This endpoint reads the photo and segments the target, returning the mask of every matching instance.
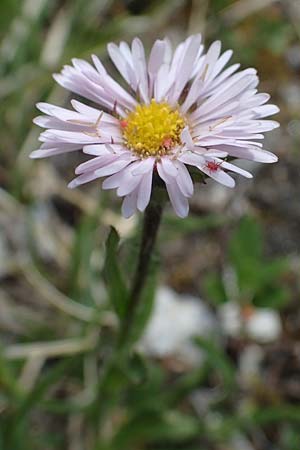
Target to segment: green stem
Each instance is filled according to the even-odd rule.
[[[164,202],[162,201],[157,201],[153,195],[149,204],[145,211],[143,222],[142,236],[138,260],[131,288],[125,316],[122,322],[119,338],[119,347],[123,347],[126,343],[135,318],[136,312],[138,308],[147,279],[150,263],[158,232],[163,210]]]
[[[90,413],[96,422],[96,424],[99,428],[99,423],[103,417],[109,400],[105,398],[106,392],[106,384],[114,370],[116,366],[125,355],[123,351],[128,348],[128,343],[130,342],[131,330],[147,279],[152,254],[155,244],[161,220],[165,199],[164,193],[158,186],[153,192],[150,202],[144,214],[141,242],[139,254],[130,292],[125,316],[122,322],[119,335],[112,353],[104,365],[103,372],[97,387],[97,394],[95,399],[90,406]],[[111,401],[111,394],[108,395]]]

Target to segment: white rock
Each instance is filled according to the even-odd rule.
[[[238,336],[241,331],[242,324],[240,312],[240,308],[238,304],[234,302],[227,302],[220,306],[218,311],[218,315],[220,320],[221,326],[225,334],[232,336]]]
[[[219,317],[222,328],[225,334],[232,336],[238,336],[243,332],[249,337],[259,342],[264,343],[275,341],[280,335],[282,330],[282,326],[279,313],[277,311],[267,308],[253,308],[253,310],[249,316],[243,316],[242,309],[240,305],[234,302],[227,302],[219,308]]]
[[[264,356],[264,352],[263,348],[259,345],[255,343],[247,346],[240,354],[239,361],[239,376],[243,385],[247,386],[251,386],[255,380],[260,377],[260,370],[261,372],[260,366]]]
[[[209,309],[202,300],[188,295],[180,295],[169,288],[165,287],[160,287],[156,296],[154,310],[152,316],[140,343],[140,349],[146,353],[158,357],[165,357],[169,356],[178,357],[180,360],[189,364],[198,364],[202,357],[202,353],[192,341],[193,336],[200,336],[209,337],[216,329],[215,319]]]
[[[270,309],[257,309],[247,322],[247,329],[249,336],[261,342],[271,342],[275,340],[280,336],[282,329],[281,321],[278,312]]]

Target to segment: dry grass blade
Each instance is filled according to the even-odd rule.
[[[57,357],[81,353],[91,350],[95,347],[98,337],[98,332],[93,331],[88,335],[83,338],[73,338],[48,342],[38,342],[26,344],[15,344],[7,347],[4,351],[4,357],[12,360],[16,359],[31,358],[44,358]]]
[[[41,299],[54,306],[64,313],[69,315],[77,319],[87,322],[91,322],[94,317],[94,310],[90,307],[80,304],[61,293],[37,271],[31,262],[24,258],[19,261],[19,267],[29,284],[41,295]]]
[[[41,371],[44,364],[45,360],[44,356],[34,355],[29,357],[25,363],[20,376],[18,382],[23,391],[28,392],[32,390]]]
[[[248,16],[252,14],[256,13],[265,8],[269,6],[277,0],[240,0],[235,2],[224,10],[222,14],[222,18],[227,22],[225,23],[232,25],[241,21]]]
[[[209,0],[193,0],[192,5],[189,21],[188,29],[188,33],[191,34],[202,32],[200,33],[204,34],[205,32],[206,17],[209,5]]]

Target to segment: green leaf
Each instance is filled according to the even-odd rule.
[[[166,230],[164,234],[164,238],[168,240],[172,238],[175,233],[189,233],[203,231],[205,230],[218,228],[224,225],[228,220],[227,218],[221,215],[215,214],[210,214],[203,216],[188,216],[183,220],[171,214],[170,215],[166,214],[163,219],[164,227]]]
[[[168,398],[166,397],[164,387],[166,384],[166,377],[162,368],[151,361],[144,360],[143,368],[140,367],[139,379],[138,380],[136,369],[133,373],[132,360],[127,370],[130,376],[130,388],[128,389],[127,398],[131,410],[137,414],[146,410],[149,411],[161,411],[166,408],[166,401]],[[158,396],[160,399],[159,403],[157,400]]]
[[[215,273],[209,273],[204,280],[204,289],[206,292],[209,300],[214,302],[215,304],[219,305],[224,303],[228,301],[228,300],[224,287],[222,280],[219,274]]]
[[[288,290],[285,286],[272,285],[268,285],[256,294],[253,300],[253,304],[258,307],[271,308],[279,309],[285,305],[290,298],[290,294]]]
[[[238,228],[232,237],[229,246],[229,253],[231,261],[237,268],[240,264],[244,265],[245,261],[250,262],[248,261],[254,262],[262,260],[262,252],[263,246],[262,235],[260,227],[256,221],[252,218],[248,216],[243,218],[240,223]]]
[[[75,357],[65,359],[60,362],[55,364],[53,368],[49,369],[44,376],[42,376],[38,383],[34,386],[34,388],[24,399],[20,404],[18,408],[17,419],[17,423],[21,423],[26,418],[28,414],[41,400],[46,394],[49,389],[71,370],[78,367],[78,364],[81,358],[73,358]]]
[[[134,353],[131,357],[128,362],[128,375],[135,386],[138,385],[143,385],[146,380],[147,382],[148,374],[148,369],[146,361],[144,355],[138,353]]]
[[[17,376],[10,362],[6,360],[2,353],[3,352],[3,348],[1,345],[0,350],[0,379],[1,393],[16,400],[19,400],[23,398],[23,393],[18,385],[17,380]]]
[[[203,350],[206,352],[207,360],[208,364],[214,369],[219,372],[223,381],[225,389],[230,390],[234,387],[235,383],[235,371],[233,366],[227,355],[212,342],[197,336],[195,339],[195,343]]]
[[[112,226],[109,235],[106,242],[106,256],[104,266],[104,275],[109,295],[110,300],[116,312],[120,319],[124,318],[128,297],[128,291],[120,269],[118,264],[117,255],[119,240],[119,236],[116,230]]]
[[[289,298],[289,294],[287,290],[279,285],[280,276],[286,271],[288,266],[286,260],[279,259],[271,261],[265,261],[263,254],[263,248],[262,233],[260,227],[256,221],[249,217],[244,217],[241,222],[238,229],[233,236],[229,245],[229,252],[230,260],[236,272],[241,296],[241,301],[252,302],[255,306],[280,308]]]
[[[193,417],[174,411],[167,411],[161,414],[149,413],[139,414],[131,418],[120,430],[116,435],[113,441],[113,448],[124,450],[128,448],[132,449],[134,445],[140,442],[157,442],[162,441],[173,442],[184,441],[193,438],[202,434],[203,430],[201,422]]]
[[[207,379],[211,371],[210,365],[206,362],[195,369],[181,376],[172,387],[165,395],[166,395],[169,406],[173,406],[177,404],[185,397],[191,394],[194,390],[199,388]]]
[[[7,448],[14,448],[17,450],[28,450],[32,448],[31,440],[31,436],[28,431],[30,430],[29,422],[32,412],[39,407],[42,400],[46,395],[51,387],[61,380],[63,376],[69,374],[71,369],[73,373],[75,368],[77,368],[79,362],[79,358],[69,358],[67,359],[55,364],[53,368],[49,368],[43,377],[42,375],[31,391],[19,401],[12,404],[12,409],[9,413],[5,427],[5,441],[7,444]]]
[[[251,217],[243,217],[238,228],[232,237],[229,244],[229,259],[236,272],[240,289],[243,297],[252,297],[254,292],[262,287],[264,283],[262,275],[262,269],[264,265],[263,256],[263,242],[261,229],[258,223]]]
[[[95,244],[95,234],[98,228],[98,217],[94,215],[92,216],[84,216],[76,230],[70,261],[70,274],[69,278],[70,290],[70,296],[89,304],[93,303],[92,295],[90,285],[91,287],[92,276],[91,257]]]
[[[131,343],[136,341],[140,338],[143,333],[146,326],[151,316],[153,309],[155,298],[156,289],[157,281],[157,267],[158,263],[154,262],[156,258],[153,258],[150,264],[151,264],[149,271],[148,277],[142,292],[140,301],[135,315],[134,322],[132,327],[131,336]]]
[[[274,281],[278,281],[279,277],[281,277],[288,269],[288,262],[286,259],[282,259],[280,258],[269,262],[261,267],[262,272],[262,276],[265,282],[268,283],[274,283]]]
[[[254,424],[259,425],[265,425],[273,423],[277,423],[281,424],[286,421],[291,422],[300,423],[300,410],[299,406],[290,405],[286,404],[281,404],[283,405],[270,407],[265,407],[261,409],[257,409],[252,413],[251,418]]]

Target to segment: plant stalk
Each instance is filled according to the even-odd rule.
[[[99,381],[97,389],[97,395],[96,399],[91,406],[91,411],[96,417],[99,422],[104,413],[103,406],[100,409],[99,404],[104,405],[105,403],[103,400],[105,393],[107,382],[113,372],[115,367],[120,363],[120,359],[125,356],[124,350],[127,350],[130,339],[132,327],[142,296],[143,290],[147,280],[151,258],[155,244],[166,198],[163,194],[164,193],[157,185],[153,190],[151,200],[144,213],[141,242],[137,263],[128,299],[126,312],[121,324],[120,332],[116,341],[116,346],[110,357],[106,362],[101,379]]]
[[[163,201],[157,201],[153,195],[145,211],[143,223],[141,242],[138,260],[129,295],[126,313],[121,326],[119,343],[121,347],[126,343],[141,299],[142,293],[146,283],[151,259],[157,236],[162,215],[164,203]]]

